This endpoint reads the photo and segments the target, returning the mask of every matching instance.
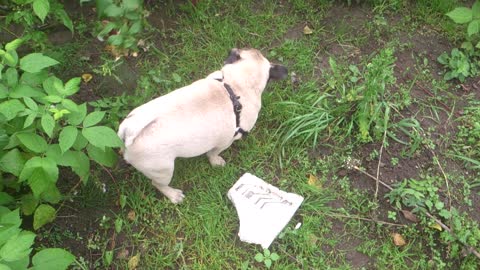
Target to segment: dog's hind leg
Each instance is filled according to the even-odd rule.
[[[172,202],[175,204],[181,203],[185,197],[182,191],[178,189],[175,189],[169,186],[171,180],[173,175],[174,167],[174,162],[172,161],[169,167],[162,163],[162,168],[150,168],[145,170],[141,170],[146,176],[152,180],[152,184]]]

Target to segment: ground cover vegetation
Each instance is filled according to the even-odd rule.
[[[92,1],[26,0],[0,1],[0,174],[0,269],[394,269],[478,269],[480,265],[480,1],[440,0],[382,0],[178,1],[106,0]],[[260,49],[271,61],[285,64],[289,69],[289,80],[271,83],[264,94],[261,115],[250,137],[237,142],[223,154],[228,164],[222,168],[211,168],[205,157],[177,160],[173,183],[187,193],[186,202],[175,206],[154,190],[149,181],[117,157],[122,144],[114,132],[123,118],[132,108],[202,77],[219,68],[232,47],[252,47]],[[238,216],[225,193],[244,172],[253,173],[280,188],[306,197],[301,207],[268,250],[238,240]]]

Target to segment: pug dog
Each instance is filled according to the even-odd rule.
[[[182,191],[169,186],[173,175],[175,158],[180,157],[185,158],[198,156],[206,153],[211,166],[225,166],[225,161],[219,154],[226,149],[235,141],[243,137],[253,128],[261,108],[261,96],[269,80],[285,79],[288,74],[287,67],[271,63],[256,49],[232,49],[221,70],[216,71],[204,78],[148,102],[132,110],[119,126],[118,136],[124,141],[123,157],[126,161],[150,179],[155,187],[175,204],[182,202],[184,195]]]

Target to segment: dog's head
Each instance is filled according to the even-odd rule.
[[[270,80],[276,80],[285,79],[288,75],[288,71],[285,66],[271,63],[263,56],[259,50],[253,49],[239,49],[233,48],[224,63],[225,65],[223,70],[227,70],[230,75],[246,81],[261,88],[262,92],[266,84]]]

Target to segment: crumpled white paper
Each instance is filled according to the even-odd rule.
[[[287,224],[303,201],[303,197],[293,193],[287,193],[251,174],[245,173],[234,185],[228,192],[228,197],[232,202],[236,208],[240,223],[239,234],[240,240],[249,243],[259,244],[264,248],[268,248],[276,237]]]

